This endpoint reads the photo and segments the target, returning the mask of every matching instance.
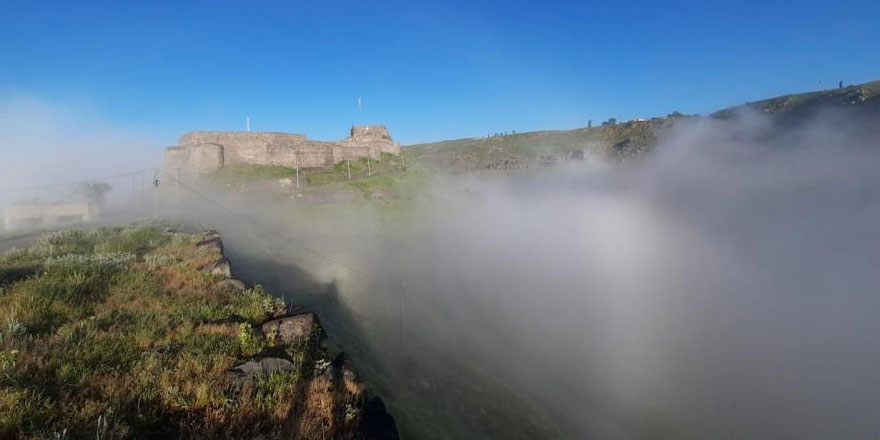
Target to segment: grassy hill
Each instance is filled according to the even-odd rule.
[[[873,112],[880,109],[880,80],[859,85],[852,85],[842,88],[797,94],[784,95],[763,100],[747,103],[743,105],[721,110],[714,113],[710,117],[723,119],[733,117],[738,111],[749,109],[776,116],[795,117],[802,117],[815,112],[831,108],[849,108],[856,107],[863,111],[867,110]]]
[[[331,364],[322,340],[323,331],[311,313],[292,309],[260,287],[232,286],[218,263],[224,261],[218,239],[146,227],[65,231],[44,235],[30,248],[8,251],[0,259],[0,438],[37,439],[95,438],[104,439],[145,438],[288,438],[363,438],[361,406],[371,404],[339,356]],[[301,335],[291,341],[285,322],[296,322]]]
[[[597,154],[624,157],[644,152],[654,144],[659,133],[672,126],[678,117],[665,117],[570,130],[539,131],[505,135],[495,137],[463,139],[416,145],[405,148],[404,153],[414,161],[440,167],[464,170],[504,169],[529,169],[571,158],[581,158],[589,154]]]
[[[651,150],[664,132],[687,117],[674,113],[665,117],[637,120],[588,128],[566,130],[529,132],[488,138],[472,138],[413,145],[405,148],[403,153],[415,160],[431,166],[457,170],[514,169],[528,169],[591,153],[622,159],[643,154]],[[718,111],[708,117],[719,119],[733,118],[743,109],[756,110],[777,119],[781,125],[792,125],[823,110],[834,109],[857,109],[860,115],[874,117],[880,113],[880,81],[830,90],[780,96]]]

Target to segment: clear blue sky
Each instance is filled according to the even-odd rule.
[[[114,123],[156,134],[170,144],[182,132],[198,129],[244,129],[245,114],[251,116],[254,129],[301,132],[318,139],[342,138],[351,123],[382,122],[404,143],[483,135],[496,131],[572,128],[614,117],[621,119],[665,114],[673,110],[701,113],[773,95],[836,86],[837,80],[854,83],[880,79],[880,1],[777,2],[773,1],[551,2],[372,2],[368,1],[240,2],[175,1],[125,2],[60,1],[54,2],[0,0],[0,98],[24,94],[53,102],[87,102]],[[363,96],[364,114],[357,113],[357,96]]]

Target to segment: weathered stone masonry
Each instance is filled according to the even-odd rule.
[[[179,145],[166,148],[165,155],[166,168],[170,171],[178,169],[185,174],[208,173],[228,165],[239,164],[275,165],[306,168],[327,168],[345,160],[363,157],[379,159],[381,153],[399,154],[400,150],[399,143],[392,140],[386,128],[380,125],[352,127],[349,137],[342,140],[329,142],[310,140],[301,134],[273,132],[196,131],[185,134],[179,138]]]

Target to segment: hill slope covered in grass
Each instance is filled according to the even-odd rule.
[[[622,159],[643,154],[651,150],[666,131],[679,122],[691,119],[674,111],[665,117],[638,120],[570,130],[539,131],[484,138],[470,138],[413,145],[404,148],[404,153],[414,161],[419,161],[431,166],[454,170],[527,169],[592,154]],[[868,83],[836,89],[780,96],[718,111],[708,117],[719,119],[731,118],[746,109],[769,115],[782,126],[792,126],[820,112],[828,110],[852,110],[856,115],[875,117],[880,114],[880,80]]]
[[[386,430],[381,437],[370,436],[389,428],[381,401],[369,398],[341,355],[331,363],[316,316],[301,308],[287,306],[258,286],[249,289],[231,280],[218,237],[205,237],[146,227],[66,231],[44,235],[31,248],[9,251],[0,258],[0,438],[110,438],[397,438]]]

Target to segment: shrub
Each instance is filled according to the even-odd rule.
[[[259,352],[261,348],[259,342],[254,335],[251,325],[247,323],[241,323],[239,326],[239,331],[237,337],[238,338],[239,348],[244,355],[251,356]]]

